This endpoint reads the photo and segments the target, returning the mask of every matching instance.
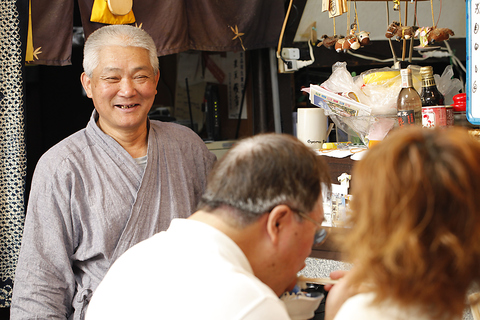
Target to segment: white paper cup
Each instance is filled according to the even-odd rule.
[[[305,144],[313,149],[321,149],[323,144],[327,142],[327,116],[325,116],[323,108],[319,108],[297,108],[297,138]]]

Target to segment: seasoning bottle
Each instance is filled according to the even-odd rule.
[[[411,69],[405,68],[400,70],[401,78],[401,86],[402,88],[398,96],[397,103],[397,115],[399,126],[401,127],[409,125],[422,125],[422,120],[421,116],[422,110],[422,102],[420,97],[418,93],[415,89],[412,84],[412,73]]]
[[[444,106],[444,97],[442,93],[437,88],[433,74],[433,68],[430,66],[420,67],[420,73],[422,80],[422,89],[420,95],[422,102],[422,106]]]
[[[447,108],[444,105],[444,96],[437,88],[433,74],[433,68],[430,66],[420,67],[420,73],[422,80],[422,89],[420,95],[422,102],[422,123],[423,127],[431,128],[436,127],[443,127],[447,126]],[[452,125],[449,122],[448,125]]]

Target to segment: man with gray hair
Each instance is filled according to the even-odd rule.
[[[60,142],[44,154],[36,166],[28,204],[25,227],[15,280],[10,319],[82,319],[91,296],[113,262],[130,247],[167,228],[173,218],[188,217],[194,210],[205,187],[207,175],[216,159],[197,135],[187,127],[147,119],[154,101],[159,74],[155,43],[146,32],[136,27],[124,25],[113,25],[100,28],[88,37],[84,50],[84,72],[81,76],[81,81],[88,97],[92,99],[95,108],[87,127]],[[125,282],[136,282],[135,277],[127,278]]]
[[[217,162],[208,179],[206,192],[202,197],[197,211],[187,219],[174,219],[167,231],[161,232],[131,248],[115,262],[96,291],[87,311],[86,320],[115,319],[206,319],[212,320],[237,319],[290,319],[284,304],[279,298],[281,294],[292,289],[297,281],[297,274],[305,265],[305,260],[310,254],[313,243],[326,235],[321,226],[323,219],[322,189],[330,186],[330,178],[326,163],[309,148],[294,137],[284,134],[269,133],[255,136],[242,140]],[[132,277],[136,280],[127,284],[126,280]]]

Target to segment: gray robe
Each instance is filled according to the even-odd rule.
[[[21,250],[16,273],[11,310],[11,319],[83,319],[90,298],[112,263],[130,247],[160,231],[166,230],[173,218],[186,217],[193,213],[206,184],[206,178],[216,158],[210,153],[201,139],[187,127],[151,120],[148,141],[148,160],[145,170],[112,138],[101,131],[95,123],[96,111],[86,128],[63,140],[44,154],[37,164],[32,183]],[[132,277],[125,279],[125,298],[128,302],[128,288],[128,282],[136,280],[132,269]]]

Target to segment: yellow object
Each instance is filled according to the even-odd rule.
[[[368,144],[368,148],[370,148],[374,146],[380,142],[382,141],[378,140],[369,140]]]
[[[373,72],[362,76],[365,84],[379,84],[377,85],[383,84],[393,78],[399,76],[400,72],[401,71],[396,70],[392,71],[387,71]]]
[[[322,148],[324,150],[338,149],[337,148],[337,147],[335,143],[323,143]]]
[[[132,9],[133,4],[133,0],[107,0],[108,7],[111,13],[117,16],[121,15],[119,16],[127,15]]]
[[[93,4],[91,16],[90,21],[102,23],[107,24],[130,24],[135,22],[135,18],[132,9],[127,14],[123,15],[116,15],[111,12],[109,8],[109,3],[107,3],[107,0],[95,0]]]
[[[27,38],[26,55],[25,60],[28,62],[33,61],[33,55],[34,49],[33,44],[32,27],[31,8],[31,0],[29,2],[29,11],[28,30]]]

